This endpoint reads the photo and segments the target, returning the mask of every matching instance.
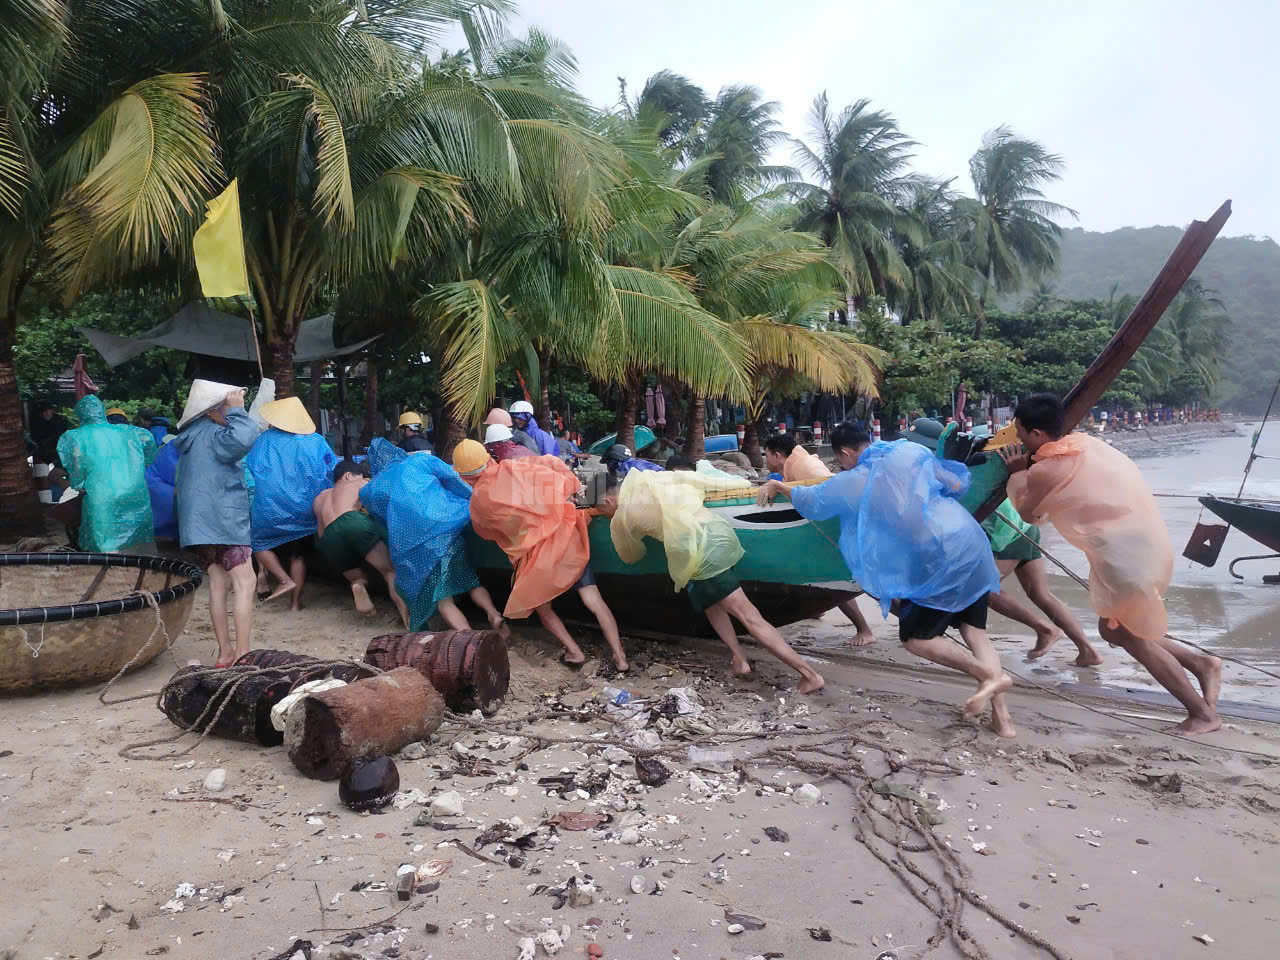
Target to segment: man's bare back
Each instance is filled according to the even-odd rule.
[[[326,527],[340,516],[350,511],[360,509],[359,494],[360,490],[369,480],[356,474],[346,474],[334,487],[319,494],[313,504],[313,510],[317,520],[317,537],[322,536]]]

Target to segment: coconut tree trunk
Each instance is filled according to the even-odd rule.
[[[311,382],[310,387],[310,412],[319,429],[321,417],[321,386],[327,363],[321,359],[310,363]]]
[[[683,450],[684,454],[695,460],[702,458],[705,454],[705,398],[701,391],[692,390],[690,396],[690,405],[686,438]]]
[[[453,449],[465,436],[466,431],[462,422],[457,419],[447,405],[441,410],[440,425],[437,429],[436,455],[447,462],[451,462]]]
[[[27,466],[22,414],[13,351],[16,338],[18,303],[27,278],[24,272],[28,248],[25,243],[17,243],[1,253],[0,266],[0,541],[11,541],[20,536],[44,534],[44,516],[39,506],[31,471]]]
[[[539,425],[545,430],[552,432],[549,391],[551,372],[551,351],[539,349],[537,353],[539,361],[539,393],[537,399],[537,409],[536,413]]]
[[[748,417],[744,425],[743,453],[748,457],[753,467],[760,468],[764,463],[762,445],[764,426],[762,422]]]
[[[278,399],[294,395],[294,374],[293,357],[297,334],[296,326],[287,334],[282,334],[268,343],[267,374],[275,381],[275,394]]]
[[[379,412],[378,399],[378,365],[376,343],[369,347],[366,357],[365,410],[365,421],[362,442],[366,447],[371,443],[373,438],[382,435],[382,420]]]
[[[639,393],[634,387],[624,385],[620,390],[620,400],[615,424],[617,436],[616,441],[635,451],[635,431],[639,399]]]

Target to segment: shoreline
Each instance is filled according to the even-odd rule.
[[[442,726],[421,760],[400,760],[401,791],[460,792],[465,813],[428,827],[413,825],[423,806],[359,816],[338,804],[336,785],[303,779],[282,751],[208,738],[187,756],[165,761],[125,761],[117,755],[122,745],[177,732],[148,699],[104,708],[90,689],[0,701],[8,757],[0,758],[2,867],[11,887],[0,943],[20,960],[50,956],[275,958],[299,940],[311,940],[314,958],[516,958],[521,938],[569,924],[565,957],[588,957],[592,943],[613,960],[748,958],[775,952],[790,958],[912,956],[941,933],[934,957],[962,957],[916,869],[954,897],[948,873],[969,891],[958,922],[995,957],[1048,957],[1036,937],[1076,960],[1199,956],[1202,935],[1233,957],[1264,956],[1280,930],[1280,876],[1265,867],[1280,849],[1280,734],[1273,725],[1235,719],[1203,742],[1137,729],[1172,716],[1152,704],[1108,700],[1102,715],[1017,685],[1010,698],[1019,739],[1003,742],[958,717],[967,683],[898,664],[890,625],[876,624],[879,643],[855,653],[806,648],[828,683],[824,695],[805,699],[791,692],[794,678],[754,645],[746,649],[757,670],[746,682],[726,681],[728,657],[713,641],[627,641],[633,675],[610,682],[656,702],[672,687],[693,687],[705,716],[658,727],[672,778],[661,787],[640,786],[629,758],[596,745],[550,741],[616,734],[591,698],[607,681],[561,668],[541,631],[522,627],[512,645],[512,690],[494,726]],[[357,616],[341,590],[317,583],[300,615],[280,605],[257,607],[255,644],[332,656],[359,655],[367,637],[390,630],[384,600],[374,621]],[[210,630],[204,594],[173,652],[115,686],[120,697],[155,690],[188,656],[209,659]],[[699,722],[746,732],[726,744],[744,773],[692,772],[686,754]],[[365,881],[391,883],[400,862],[452,861],[437,890],[400,904],[394,894],[351,890]],[[455,840],[496,862],[496,846],[477,847],[480,832],[513,815],[537,835],[519,867],[474,859]],[[933,809],[937,852],[894,848],[895,819]],[[563,799],[535,781],[565,771],[609,777],[601,793]],[[537,827],[555,813],[581,810],[611,816],[596,832]],[[591,875],[594,903],[555,907],[558,885]],[[200,785],[211,768],[227,769],[227,789],[208,803]],[[730,935],[725,910],[763,919],[767,926]],[[816,784],[821,803],[803,808],[786,789]],[[1008,930],[980,904],[1035,935]],[[809,621],[783,631],[799,644]],[[1021,672],[1011,646],[1001,644],[1003,658]],[[789,835],[779,843],[762,833],[767,825]],[[601,643],[588,632],[588,654],[599,657]],[[183,882],[197,893],[174,898]]]

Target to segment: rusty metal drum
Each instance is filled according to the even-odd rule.
[[[366,651],[365,662],[386,671],[405,665],[413,667],[423,674],[441,695],[450,709],[459,712],[477,707],[487,714],[493,714],[500,708],[508,690],[510,678],[510,665],[505,642],[496,631],[440,631],[385,635],[374,638]]]

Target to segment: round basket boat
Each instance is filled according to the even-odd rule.
[[[165,633],[174,640],[186,625],[203,572],[185,561],[151,556],[71,553],[39,553],[31,554],[0,554],[0,693],[26,693],[108,680],[137,657],[134,667],[147,664],[166,647]],[[157,612],[165,630],[156,630]]]

